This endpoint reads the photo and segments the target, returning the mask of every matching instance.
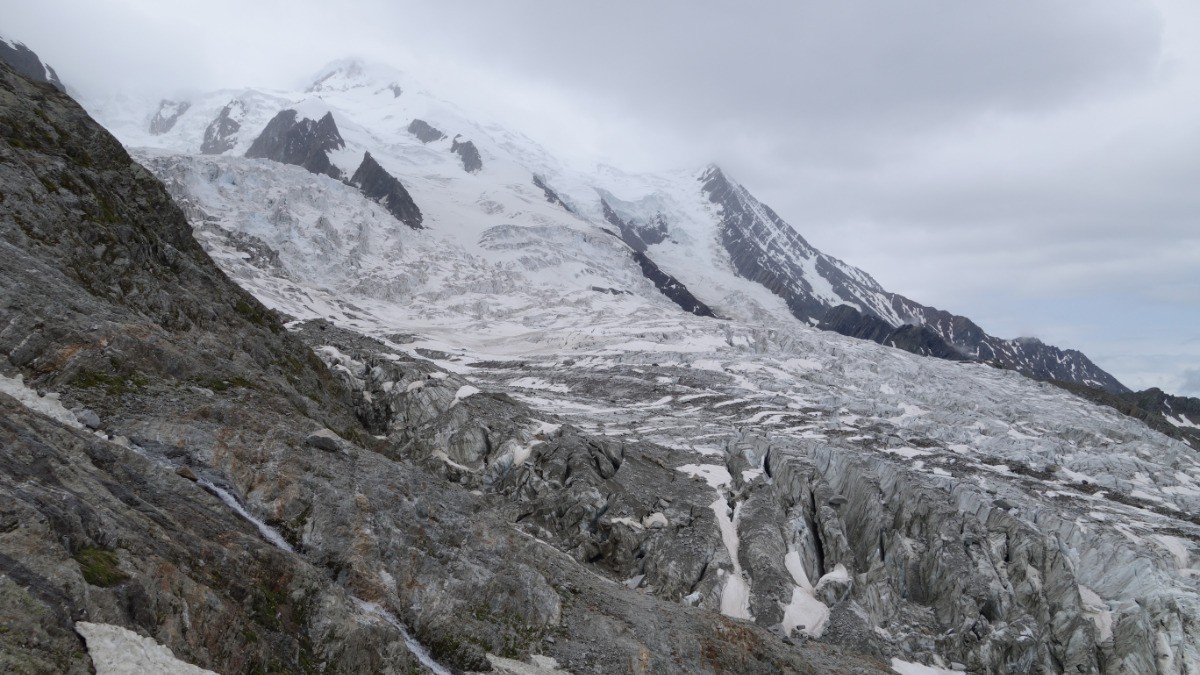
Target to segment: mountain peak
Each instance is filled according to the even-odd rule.
[[[49,83],[59,90],[65,92],[66,90],[64,85],[53,68],[43,62],[39,56],[23,43],[0,35],[0,60],[8,64],[18,73],[34,81]]]
[[[357,58],[346,58],[329,63],[318,72],[306,89],[306,93],[339,92],[362,88],[370,88],[390,91],[393,96],[399,96],[402,91],[401,82],[404,78],[404,73],[387,65],[367,61]]]
[[[706,182],[711,179],[719,177],[722,178],[726,178],[721,168],[716,163],[709,163],[701,173],[700,180]]]

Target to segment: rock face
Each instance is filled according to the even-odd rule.
[[[418,119],[414,119],[408,127],[408,131],[419,139],[423,143],[428,143],[437,141],[445,138],[446,136],[443,132],[433,127],[423,120]]]
[[[459,141],[459,137],[457,136],[452,140],[451,151],[459,155],[464,169],[469,173],[475,173],[481,170],[483,165],[480,153],[472,141]]]
[[[635,568],[631,537],[604,541],[603,505],[593,489],[622,472],[635,482],[674,474],[609,440],[568,431],[547,446],[543,483],[563,486],[563,498],[521,487],[533,479],[510,469],[552,433],[540,431],[527,409],[504,395],[483,393],[425,360],[322,323],[304,327],[326,363],[285,330],[276,316],[225,277],[194,240],[184,216],[161,186],[71,100],[0,67],[0,370],[7,393],[0,395],[0,622],[0,667],[11,672],[91,673],[93,666],[75,624],[118,626],[169,649],[175,658],[215,672],[392,672],[488,670],[488,653],[524,659],[540,652],[571,672],[883,672],[881,660],[820,645],[798,650],[765,628],[635,591],[612,574]],[[577,538],[570,550],[620,552],[603,566],[590,565],[543,539],[561,531]],[[521,514],[557,503],[565,510],[563,518],[538,518],[553,531],[519,525]],[[104,437],[80,426],[70,409],[90,409],[102,422]],[[709,527],[696,548],[709,548],[718,535]],[[648,517],[642,527],[660,528],[661,517]],[[578,487],[562,470],[579,472]]]
[[[240,100],[234,99],[224,106],[219,114],[206,128],[200,150],[202,154],[211,155],[221,154],[236,147],[238,133],[241,128],[241,120],[245,113],[245,105]]]
[[[662,294],[674,302],[687,312],[704,317],[715,317],[713,311],[706,305],[698,299],[679,281],[659,268],[643,251],[631,250],[632,256],[640,267],[644,276],[651,281]]]
[[[863,314],[849,305],[838,305],[828,311],[817,325],[819,329],[832,331],[851,337],[868,340],[921,355],[952,360],[964,360],[966,357],[927,326],[910,324],[894,327],[875,316]]]
[[[422,229],[422,213],[402,184],[378,164],[367,151],[360,165],[348,183],[358,188],[368,198],[384,206],[393,216],[413,229]]]
[[[607,222],[617,227],[622,239],[634,250],[640,252],[645,252],[649,246],[666,241],[668,228],[665,220],[661,214],[657,214],[653,219],[645,223],[622,219],[610,205],[608,201],[602,197],[601,202],[603,216]]]
[[[11,41],[0,35],[0,61],[7,64],[16,72],[36,82],[42,82],[50,84],[60,91],[65,92],[65,87],[52,67],[42,62],[38,55],[21,42]]]
[[[542,190],[545,197],[548,202],[558,205],[570,213],[574,213],[572,207],[565,202],[547,183],[544,177],[534,174],[532,180],[533,184],[537,187]]]
[[[1052,380],[1051,382],[1088,400],[1113,408],[1126,415],[1142,421],[1148,426],[1167,436],[1181,440],[1194,448],[1200,448],[1200,399],[1196,398],[1169,395],[1157,388],[1122,394],[1114,394],[1088,387]]]
[[[181,116],[191,107],[191,102],[185,101],[162,100],[158,110],[150,121],[149,128],[150,133],[160,135],[170,131]]]
[[[1048,378],[1083,384],[1115,393],[1128,392],[1127,388],[1076,350],[1062,350],[1033,339],[1004,340],[989,335],[968,319],[922,305],[897,294],[887,292],[867,274],[813,248],[790,225],[713,166],[701,178],[702,190],[721,211],[720,240],[739,275],[759,283],[784,300],[795,318],[815,325],[834,307],[846,304],[860,313],[876,317],[897,330],[907,324],[922,325],[953,348],[948,350],[930,344],[928,336],[918,335],[905,340],[924,349],[996,363],[1038,378]],[[831,329],[844,324],[851,331],[857,330],[857,322],[827,321]]]
[[[327,113],[318,120],[298,119],[297,111],[288,109],[280,112],[273,118],[247,151],[246,156],[252,158],[264,158],[288,164],[301,166],[312,173],[326,175],[339,180],[343,177],[341,170],[332,164],[328,153],[346,147],[331,113]]]
[[[209,491],[139,454],[127,439],[138,428],[199,413],[192,438],[221,454],[217,428],[226,396],[202,397],[190,388],[224,377],[278,392],[261,400],[264,421],[310,406],[323,406],[331,426],[354,421],[339,409],[337,386],[256,300],[229,282],[197,245],[184,218],[157,181],[138,165],[69,98],[36,87],[0,66],[0,184],[5,198],[0,206],[0,347],[0,369],[21,371],[39,388],[64,390],[64,404],[86,408],[105,421],[106,437],[38,415],[8,396],[0,396],[1,492],[0,565],[0,617],[24,628],[0,633],[0,669],[12,672],[89,672],[89,661],[71,624],[86,619],[131,627],[170,646],[177,655],[223,672],[260,668],[300,669],[301,661],[336,656],[311,641],[334,626],[344,626],[351,642],[380,629],[353,627],[359,612],[346,592],[331,587],[321,571],[265,542],[252,526]],[[346,661],[367,668],[404,661],[369,648]],[[163,463],[195,462],[180,436],[183,454]],[[206,466],[194,465],[209,480],[222,480]]]

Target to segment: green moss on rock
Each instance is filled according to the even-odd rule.
[[[131,578],[119,569],[117,556],[111,551],[91,547],[82,549],[74,555],[74,559],[80,564],[82,573],[86,582],[92,585],[100,587],[111,587]]]

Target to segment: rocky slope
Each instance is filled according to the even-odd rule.
[[[881,659],[822,644],[797,648],[763,627],[633,589],[617,571],[573,557],[519,524],[522,500],[466,476],[492,453],[488,433],[509,438],[495,447],[554,445],[559,461],[590,471],[652,479],[636,467],[663,472],[653,461],[620,462],[618,447],[574,430],[543,428],[529,408],[500,395],[477,394],[455,376],[375,340],[313,328],[323,362],[283,328],[275,316],[218,271],[161,185],[64,94],[34,85],[0,64],[0,352],[0,438],[0,505],[0,660],[7,672],[87,672],[116,625],[153,639],[184,661],[219,672],[387,672],[489,670],[541,652],[573,672],[870,672],[885,666]],[[340,356],[330,342],[374,360],[369,371]],[[577,510],[585,537],[596,537],[594,514]],[[367,380],[407,401],[364,395]],[[721,539],[714,524],[701,534],[715,547]],[[440,459],[439,452],[464,460],[463,471]],[[596,465],[597,446],[616,459]]]

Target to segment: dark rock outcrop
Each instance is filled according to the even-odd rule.
[[[950,360],[965,360],[964,356],[935,332],[926,326],[918,324],[905,324],[899,327],[894,327],[875,316],[862,313],[848,305],[839,305],[829,310],[817,325],[818,328],[835,332],[851,337],[868,340],[921,355]]]
[[[686,311],[701,317],[716,317],[715,313],[711,309],[692,294],[685,285],[669,274],[665,272],[642,251],[631,250],[632,257],[638,264],[644,276],[651,281],[662,294]]]
[[[9,41],[0,35],[0,62],[6,63],[16,72],[36,82],[48,83],[60,91],[65,92],[65,87],[52,67],[42,61],[38,55],[21,42]]]
[[[246,156],[252,158],[262,158],[300,166],[315,174],[323,174],[339,180],[343,178],[343,172],[331,163],[328,153],[346,147],[331,113],[326,113],[320,120],[298,119],[297,111],[289,109],[280,112],[273,118],[247,151]]]
[[[570,213],[575,213],[574,209],[569,205],[550,187],[542,176],[534,174],[532,181],[534,185],[542,190],[547,201],[551,203],[559,206]]]
[[[240,100],[234,99],[224,106],[219,114],[206,128],[200,150],[202,154],[211,155],[218,155],[234,148],[237,143],[237,135],[241,128],[240,119],[244,113],[244,105]]]
[[[1200,398],[1170,395],[1157,388],[1119,394],[1080,384],[1051,379],[1049,382],[1090,401],[1113,408],[1125,415],[1145,422],[1147,426],[1167,436],[1181,440],[1196,449],[1200,449]]]
[[[849,305],[862,314],[874,316],[897,330],[907,325],[922,325],[953,349],[938,348],[923,331],[907,330],[903,342],[919,350],[944,353],[950,358],[968,358],[993,362],[1036,378],[1047,378],[1079,383],[1120,394],[1130,390],[1078,351],[1061,349],[1030,339],[1007,340],[990,336],[969,319],[920,304],[898,294],[888,292],[864,272],[816,250],[770,208],[756,200],[745,188],[727,178],[715,165],[701,176],[702,192],[721,210],[720,239],[740,276],[755,281],[783,299],[795,318],[815,325],[836,305]]]
[[[358,169],[348,182],[356,187],[368,198],[385,207],[393,216],[413,229],[422,229],[422,213],[400,181],[384,170],[367,151]]]
[[[150,122],[149,129],[151,134],[160,135],[166,133],[172,129],[180,117],[191,107],[191,103],[187,101],[176,101],[164,99]]]
[[[452,140],[451,151],[459,155],[464,169],[469,173],[475,173],[481,170],[483,165],[480,153],[472,141],[459,142],[460,136],[457,136]]]
[[[606,221],[618,228],[622,240],[636,251],[645,252],[649,246],[660,243],[666,240],[668,232],[666,221],[662,215],[658,214],[648,222],[636,222],[631,219],[627,220],[620,217],[606,199],[602,198],[601,202],[603,214]]]
[[[715,318],[716,314],[704,303],[694,296],[682,282],[660,268],[645,252],[630,245],[630,253],[633,259],[639,266],[644,277],[651,281],[661,293],[684,310],[698,316]],[[623,239],[619,234],[602,228],[604,232],[612,236]]]
[[[922,305],[897,294],[889,294],[894,311],[909,318],[909,322],[918,323],[931,329],[956,348],[959,353],[971,359],[990,362],[1005,368],[1015,370],[1035,379],[1049,379],[1077,383],[1117,394],[1129,393],[1129,389],[1079,351],[1048,345],[1035,338],[1004,339],[989,335],[970,319],[931,307]]]
[[[444,133],[422,120],[418,119],[414,119],[407,128],[409,132],[418,138],[422,143],[428,143],[440,140],[446,137]]]

